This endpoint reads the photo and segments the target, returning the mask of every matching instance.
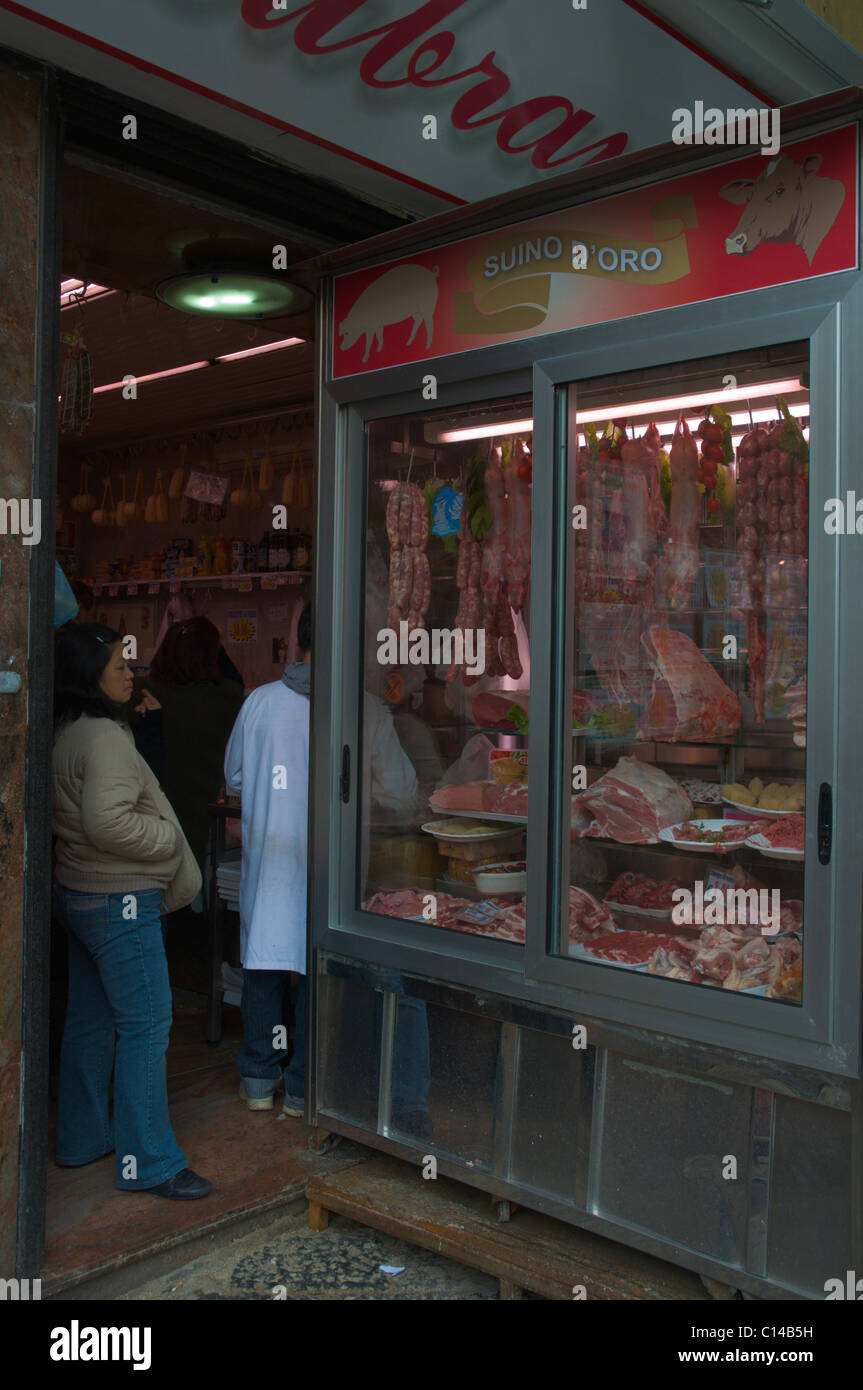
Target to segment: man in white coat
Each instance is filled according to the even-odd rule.
[[[283,1113],[302,1116],[304,1107],[305,1059],[305,1003],[311,623],[311,605],[306,605],[298,622],[297,643],[302,659],[288,665],[281,679],[257,688],[244,702],[228,742],[224,763],[227,789],[242,796],[242,862],[240,888],[241,958],[244,970],[241,1002],[244,1042],[236,1058],[241,1077],[240,1094],[252,1110],[271,1109],[288,1053],[276,1045],[283,1022],[283,997],[293,971],[301,975],[295,1022],[294,1055],[284,1077],[286,1091]]]

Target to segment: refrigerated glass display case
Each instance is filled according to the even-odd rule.
[[[321,341],[326,344],[320,421],[311,873],[314,1077],[309,1112],[317,1124],[415,1160],[434,1153],[441,1171],[757,1294],[812,1298],[863,1255],[861,1240],[860,988],[862,811],[858,791],[860,657],[854,439],[861,436],[861,289],[857,266],[857,109],[827,105],[821,127],[791,112],[780,159],[690,151],[669,170],[655,152],[590,196],[578,174],[544,188],[534,209],[517,200],[448,214],[426,241],[417,227],[331,257],[323,267]],[[789,195],[798,209],[781,232],[756,211]]]

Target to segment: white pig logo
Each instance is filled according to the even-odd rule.
[[[403,264],[386,271],[361,292],[338,328],[342,351],[351,348],[361,335],[365,335],[364,363],[368,360],[373,340],[377,340],[377,351],[383,350],[383,328],[413,318],[413,326],[406,345],[411,345],[421,323],[425,325],[427,350],[431,347],[434,314],[438,296],[438,266],[429,269],[419,264]]]

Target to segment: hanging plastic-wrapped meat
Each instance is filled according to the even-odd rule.
[[[670,534],[668,546],[670,565],[666,595],[670,606],[677,609],[691,605],[693,583],[698,571],[698,546],[701,505],[696,476],[698,465],[697,447],[686,420],[681,416],[676,427],[670,450],[670,463],[672,483],[670,514]]]

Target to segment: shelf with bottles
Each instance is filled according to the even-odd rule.
[[[123,589],[151,590],[162,586],[177,587],[192,584],[215,586],[231,589],[242,582],[256,580],[275,580],[275,586],[297,583],[312,577],[312,570],[295,571],[274,571],[188,576],[174,576],[166,578],[126,579],[111,580],[93,584],[94,596],[104,598],[119,598],[124,596],[111,591]]]

